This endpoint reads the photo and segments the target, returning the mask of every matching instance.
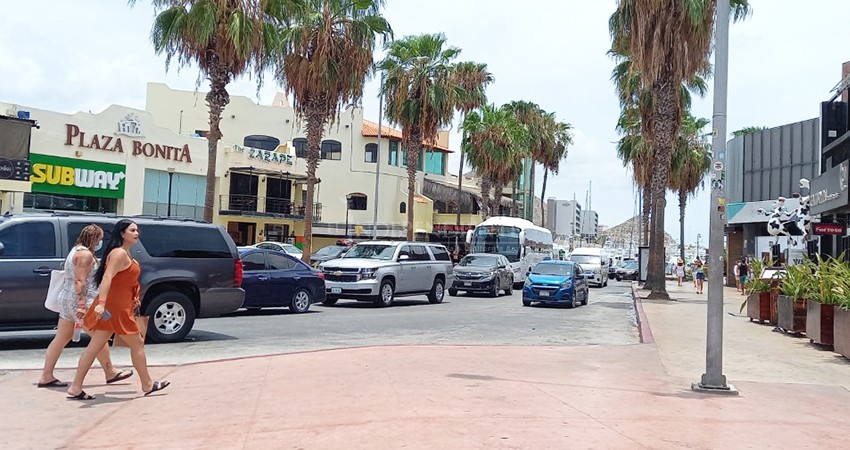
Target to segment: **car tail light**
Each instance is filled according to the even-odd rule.
[[[319,278],[324,280],[325,278],[325,276],[323,272],[316,272],[316,276]]]
[[[242,283],[243,279],[243,264],[240,258],[236,258],[234,262],[234,287],[240,287]]]

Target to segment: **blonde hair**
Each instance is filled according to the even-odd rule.
[[[95,253],[95,249],[94,248],[97,242],[103,238],[104,234],[103,230],[98,225],[90,224],[83,228],[74,245],[75,246],[84,246],[91,252],[94,257]],[[97,259],[95,255],[95,260]]]

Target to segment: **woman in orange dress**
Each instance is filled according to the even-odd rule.
[[[82,400],[93,400],[94,396],[88,395],[82,388],[83,382],[98,352],[106,343],[112,334],[119,335],[129,346],[133,365],[138,373],[144,396],[165,388],[170,384],[166,381],[153,381],[148,370],[143,340],[135,318],[134,311],[139,304],[139,286],[138,279],[140,272],[139,264],[131,256],[131,248],[139,239],[138,224],[128,219],[121,219],[113,228],[110,241],[107,245],[104,254],[103,262],[95,274],[95,282],[100,286],[98,296],[84,318],[84,325],[91,337],[85,352],[81,355],[75,377],[67,391],[69,399]],[[111,317],[104,319],[104,311],[108,311]]]

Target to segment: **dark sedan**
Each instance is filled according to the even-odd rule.
[[[308,311],[311,304],[325,301],[325,283],[322,275],[299,260],[283,252],[247,247],[240,247],[239,251],[243,266],[243,276],[242,287],[245,291],[244,308],[258,309],[265,307],[287,307],[294,313],[302,313]]]
[[[452,285],[449,289],[449,296],[456,296],[458,291],[475,292],[486,292],[495,298],[502,289],[508,295],[512,294],[514,278],[510,263],[505,256],[497,254],[474,253],[464,256],[454,268],[454,280]]]
[[[340,240],[336,244],[323,247],[318,250],[310,256],[310,263],[316,269],[320,263],[343,257],[347,251],[351,249],[354,243],[348,244],[344,240]]]
[[[618,281],[627,280],[637,280],[638,266],[638,262],[635,260],[627,260],[620,263],[616,270],[616,276],[615,276]]]

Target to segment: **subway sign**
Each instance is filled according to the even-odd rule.
[[[111,198],[120,199],[124,198],[125,180],[125,165],[103,163],[86,160],[50,156],[30,153],[32,192]]]

